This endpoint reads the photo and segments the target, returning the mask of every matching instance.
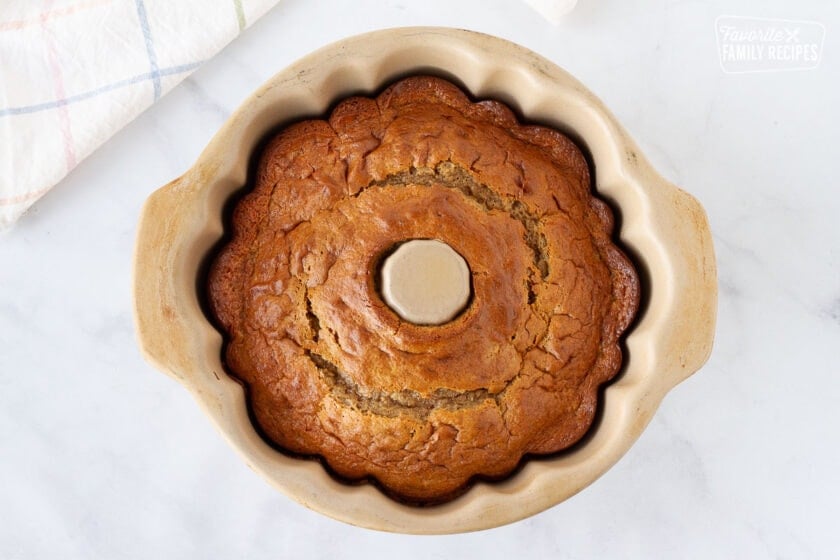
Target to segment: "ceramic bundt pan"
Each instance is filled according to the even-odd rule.
[[[375,32],[343,40],[315,52],[277,74],[241,105],[214,137],[193,167],[178,179],[155,192],[145,204],[139,224],[134,266],[135,319],[140,345],[147,360],[185,386],[227,440],[253,469],[285,494],[312,509],[348,523],[381,530],[410,533],[454,533],[489,528],[522,519],[560,503],[597,479],[628,450],[648,423],[665,394],[705,363],[712,348],[716,310],[716,271],[711,237],[705,213],[696,200],[660,177],[602,103],[575,79],[547,60],[519,46],[491,36],[444,28],[402,28]],[[414,73],[433,73],[456,80],[476,97],[505,100],[528,121],[552,125],[570,133],[590,153],[598,192],[612,203],[621,217],[620,240],[632,253],[645,281],[644,309],[626,339],[625,370],[603,393],[601,420],[582,444],[553,458],[529,461],[513,476],[499,483],[478,483],[458,499],[440,506],[421,508],[398,504],[370,484],[350,486],[332,479],[319,462],[288,457],[267,445],[250,422],[242,386],[226,374],[221,363],[222,337],[205,316],[197,288],[204,258],[223,235],[222,209],[233,193],[246,184],[250,157],[262,138],[280,123],[323,115],[334,102],[350,94],[372,94],[394,79]]]

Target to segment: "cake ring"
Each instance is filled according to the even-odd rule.
[[[506,477],[528,456],[557,453],[577,443],[592,425],[598,402],[598,387],[615,376],[622,365],[621,338],[632,322],[639,300],[639,280],[633,265],[613,240],[613,215],[607,204],[593,194],[587,160],[570,138],[548,127],[520,124],[511,110],[495,100],[473,101],[455,85],[436,77],[414,76],[393,84],[375,98],[355,97],[342,100],[325,120],[308,120],[286,127],[264,146],[253,186],[236,204],[229,226],[230,238],[214,257],[206,282],[210,310],[225,335],[224,363],[229,373],[244,383],[254,420],[264,438],[290,454],[318,458],[342,481],[372,481],[390,496],[407,503],[432,504],[454,499],[478,479],[494,480]],[[394,291],[389,258],[416,240],[434,242],[455,254],[444,258],[459,279],[457,256],[466,265],[466,297],[461,280],[433,288],[434,272],[418,283],[422,298],[398,282]],[[427,320],[422,311],[436,302],[447,309]],[[399,299],[420,304],[421,316],[408,313]],[[440,302],[459,289],[459,305]],[[419,271],[431,261],[421,259],[412,265]]]

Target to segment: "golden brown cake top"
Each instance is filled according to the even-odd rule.
[[[339,103],[327,120],[309,120],[286,128],[269,142],[260,158],[254,188],[237,203],[231,223],[231,238],[214,260],[207,283],[211,311],[226,334],[225,362],[229,371],[247,385],[249,403],[262,434],[279,447],[292,453],[322,458],[333,473],[348,480],[373,479],[387,494],[412,503],[435,503],[456,497],[476,478],[498,479],[513,471],[525,455],[554,453],[579,441],[594,420],[598,386],[613,377],[621,366],[620,336],[630,324],[638,303],[638,279],[630,262],[611,240],[613,222],[609,207],[591,194],[588,165],[577,147],[561,133],[545,127],[520,125],[508,107],[494,101],[471,102],[457,86],[436,77],[411,77],[394,84],[376,98],[353,97]],[[464,312],[443,325],[416,325],[401,319],[380,297],[377,278],[380,261],[403,242],[414,239],[435,239],[447,244],[465,259],[471,272],[472,298]]]

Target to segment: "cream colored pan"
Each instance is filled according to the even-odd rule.
[[[715,260],[706,214],[696,200],[660,177],[602,103],[579,82],[551,62],[519,46],[491,36],[444,28],[403,28],[373,32],[331,44],[279,72],[242,104],[214,137],[193,167],[178,179],[152,194],[143,208],[138,231],[134,268],[135,315],[139,342],[146,359],[187,388],[217,428],[249,466],[286,495],[312,509],[348,523],[381,530],[410,533],[453,533],[484,529],[519,520],[560,503],[596,480],[628,450],[645,428],[665,394],[699,368],[709,357],[713,340],[717,298]],[[406,506],[389,499],[369,483],[353,487],[333,480],[318,462],[284,456],[262,440],[250,422],[242,387],[225,373],[220,361],[222,337],[204,316],[197,291],[201,262],[223,234],[222,207],[232,194],[245,185],[249,159],[261,138],[279,123],[322,114],[337,100],[351,93],[374,92],[400,76],[429,71],[456,79],[477,98],[496,98],[507,102],[528,120],[558,126],[584,144],[594,164],[597,191],[612,202],[621,215],[621,241],[630,249],[644,273],[646,308],[626,340],[627,362],[624,374],[604,390],[602,419],[585,443],[555,458],[528,462],[517,474],[500,483],[478,483],[463,496],[445,505],[426,508]]]

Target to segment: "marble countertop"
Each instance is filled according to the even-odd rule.
[[[580,1],[575,11],[555,27],[517,0],[356,1],[351,4],[282,0],[275,9],[82,164],[0,240],[0,558],[394,558],[581,558],[836,558],[840,547],[840,436],[840,188],[831,169],[840,145],[840,76],[836,32],[840,24],[840,3],[815,0]],[[152,191],[184,172],[235,107],[274,72],[325,43],[367,30],[404,25],[443,25],[478,30],[516,41],[565,67],[604,100],[662,174],[701,200],[710,217],[719,267],[720,303],[715,349],[708,365],[669,394],[640,440],[614,468],[583,492],[542,514],[502,528],[472,534],[424,538],[384,534],[348,526],[309,511],[275,491],[243,464],[206,420],[185,390],[141,360],[134,338],[130,294],[131,256],[140,205]],[[827,30],[822,61],[815,70],[735,74],[722,71],[715,31],[716,17],[733,15],[817,21]]]

